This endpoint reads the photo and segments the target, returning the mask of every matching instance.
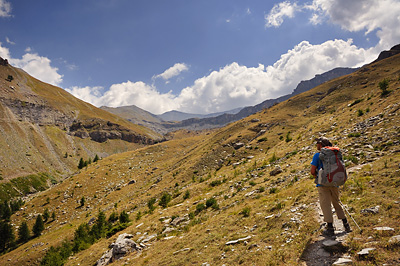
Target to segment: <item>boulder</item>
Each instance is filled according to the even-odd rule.
[[[389,243],[392,244],[400,244],[400,235],[395,235],[397,236],[393,236],[389,239]]]
[[[275,176],[283,172],[283,171],[278,165],[275,169],[270,172],[270,176]]]
[[[97,266],[101,266],[108,265],[108,264],[121,258],[132,252],[141,250],[142,248],[141,246],[136,243],[131,239],[134,235],[124,233],[118,236],[115,242],[110,245],[110,250],[106,251],[103,256],[99,259],[95,265]]]
[[[361,210],[361,213],[366,214],[377,214],[379,211],[380,206],[376,206],[374,207],[368,208]]]
[[[337,265],[335,266],[342,265],[352,265],[353,263],[351,259],[345,258],[339,258],[339,259],[335,261],[332,265]]]
[[[239,142],[234,144],[233,145],[234,149],[238,149],[244,146],[244,143]]]

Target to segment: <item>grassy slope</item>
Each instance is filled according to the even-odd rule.
[[[61,126],[36,124],[16,118],[12,112],[0,104],[0,144],[2,148],[0,157],[8,159],[1,160],[0,164],[2,177],[7,180],[17,177],[39,172],[47,172],[56,176],[61,175],[72,174],[81,156],[85,159],[92,158],[97,154],[102,157],[115,153],[135,149],[143,145],[121,141],[109,141],[105,143],[96,143],[87,139],[82,139],[68,135]],[[4,99],[20,101],[27,104],[31,102],[39,106],[48,106],[48,109],[52,109],[53,113],[64,114],[72,120],[76,118],[80,120],[91,119],[99,119],[121,125],[141,135],[145,135],[150,138],[161,139],[160,135],[144,127],[133,124],[115,115],[95,107],[76,98],[62,89],[40,81],[30,76],[22,70],[9,66],[0,66],[0,85],[1,95]],[[11,82],[7,81],[2,77],[6,77],[11,74],[15,79]],[[54,114],[50,113],[46,115],[50,117]],[[67,158],[63,158],[67,152]]]
[[[34,263],[42,256],[45,249],[61,241],[60,235],[71,236],[78,225],[97,215],[98,209],[104,210],[108,216],[113,210],[120,211],[127,210],[134,222],[124,232],[135,234],[134,241],[145,235],[158,234],[147,249],[140,253],[134,253],[113,264],[120,265],[134,261],[136,265],[180,265],[209,263],[213,265],[250,265],[292,265],[301,264],[301,256],[308,243],[318,235],[318,226],[314,208],[317,197],[316,190],[309,176],[309,164],[315,149],[313,139],[321,133],[333,139],[345,152],[349,169],[353,168],[350,179],[342,189],[342,202],[347,205],[364,232],[360,234],[356,231],[352,232],[346,245],[358,265],[366,265],[371,262],[360,260],[355,253],[365,247],[377,247],[374,257],[375,263],[399,263],[399,247],[387,244],[390,234],[381,234],[373,230],[374,226],[391,226],[398,235],[399,205],[399,126],[400,63],[398,56],[365,67],[356,73],[326,83],[310,91],[214,132],[197,133],[189,137],[179,136],[174,140],[138,150],[111,156],[96,163],[48,191],[33,196],[27,203],[24,210],[13,217],[14,224],[20,224],[22,216],[32,227],[35,213],[43,213],[44,207],[57,213],[57,220],[47,224],[47,228],[43,235],[0,257],[0,265]],[[68,265],[92,265],[106,250],[116,236],[101,240],[90,248],[75,255],[69,260]],[[163,220],[176,216],[182,217],[194,211],[198,203],[203,203],[213,196],[219,204],[219,211],[209,208],[196,215],[194,219],[177,226],[171,233],[161,233],[168,224]],[[148,212],[147,203],[150,198],[160,198],[164,191],[174,194],[174,198],[166,209],[159,207],[152,214]],[[381,97],[378,85],[384,78],[388,79],[391,92],[387,97]],[[382,207],[377,215],[363,215],[360,210],[378,205]],[[224,245],[228,241],[248,236],[252,236],[247,242],[231,246]],[[272,177],[269,173],[278,165],[284,171],[280,174]],[[78,208],[81,196],[85,196],[87,202],[85,208]],[[362,128],[371,117],[379,117],[378,121]],[[239,142],[245,143],[245,147],[235,150],[232,145]],[[358,131],[362,133],[360,137],[349,137],[349,133]],[[186,191],[190,191],[190,198],[184,201],[183,196]],[[211,181],[221,180],[221,185],[211,186]],[[242,214],[247,207],[250,211],[248,217]],[[139,220],[135,219],[139,211],[143,215]],[[127,185],[131,179],[137,180],[135,184]],[[350,107],[357,99],[362,101]],[[265,134],[259,134],[261,130],[266,130]],[[286,136],[292,139],[286,143]],[[272,162],[274,157],[281,159]],[[51,203],[46,204],[47,197]]]

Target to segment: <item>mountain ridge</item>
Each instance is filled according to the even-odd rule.
[[[102,256],[114,251],[119,236],[126,236],[128,242],[140,248],[122,252],[112,265],[134,264],[139,265],[319,265],[331,265],[340,258],[345,258],[358,265],[383,264],[400,264],[398,235],[400,214],[399,166],[400,160],[399,118],[400,114],[400,54],[369,64],[351,74],[331,80],[316,87],[224,127],[212,130],[193,132],[183,130],[175,132],[178,138],[110,156],[91,164],[48,190],[23,198],[26,202],[11,218],[11,223],[19,227],[24,220],[31,229],[40,213],[55,212],[54,218],[45,222],[45,228],[41,235],[18,244],[14,249],[0,256],[0,265],[39,265],[47,253],[47,259],[61,260],[64,265],[100,265]],[[343,228],[336,228],[335,239],[322,237],[316,207],[318,192],[309,173],[311,159],[316,150],[315,137],[325,136],[342,149],[349,176],[345,186],[341,187],[341,201],[363,231],[361,233],[352,222],[353,230],[343,241]],[[306,256],[310,245],[336,240],[340,245],[334,251],[328,247],[315,257]],[[82,241],[78,236],[95,230],[102,220],[105,227],[104,235],[92,243]],[[69,243],[79,250],[61,259],[61,253],[56,253],[58,247],[67,247]],[[114,218],[123,212],[129,216],[130,222],[122,223]],[[358,254],[365,248],[373,249],[367,256]]]
[[[339,67],[318,75],[309,80],[300,82],[291,94],[286,95],[273,99],[266,100],[259,104],[252,106],[238,108],[225,112],[222,114],[212,114],[195,117],[197,115],[184,113],[177,111],[171,111],[161,115],[154,115],[135,106],[135,108],[132,108],[132,113],[126,112],[128,107],[123,107],[111,108],[101,107],[106,110],[119,115],[130,121],[134,122],[138,124],[147,126],[160,133],[165,134],[168,132],[181,129],[196,130],[201,130],[221,127],[229,123],[239,120],[262,110],[263,109],[268,108],[275,104],[286,100],[293,96],[311,89],[329,80],[352,73],[359,68],[341,68]],[[141,116],[136,114],[141,112],[147,112],[149,117],[142,120],[133,118]],[[149,121],[155,116],[162,119]],[[179,119],[173,119],[177,116],[174,114],[179,114]],[[185,116],[190,118],[185,118]]]
[[[25,72],[8,64],[7,59],[1,59],[0,74],[0,142],[4,148],[0,151],[3,178],[7,179],[18,176],[31,174],[52,169],[51,165],[57,165],[56,170],[62,175],[72,173],[76,168],[80,156],[92,157],[97,153],[104,157],[114,152],[110,144],[100,145],[108,140],[123,141],[131,143],[129,144],[122,142],[115,146],[122,150],[131,149],[137,146],[152,144],[163,139],[163,137],[147,128],[135,125],[111,113],[104,111],[76,98],[62,89],[42,82],[30,76]],[[64,158],[65,154],[74,155],[73,157]]]

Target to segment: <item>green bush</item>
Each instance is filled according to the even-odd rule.
[[[130,221],[129,215],[125,210],[123,211],[122,211],[119,217],[119,221],[121,224],[125,223],[129,223]]]
[[[240,213],[242,215],[244,216],[242,217],[248,217],[250,216],[251,208],[249,207],[245,207]]]
[[[381,95],[382,97],[387,95],[392,91],[388,90],[389,85],[389,81],[386,79],[383,80],[378,84],[380,89],[382,90]]]
[[[188,199],[190,197],[190,193],[189,190],[186,190],[186,191],[183,197],[184,200]]]
[[[355,133],[350,133],[349,132],[348,137],[360,137],[361,135],[361,133],[357,132],[353,132]]]
[[[348,106],[351,107],[363,101],[365,99],[358,99],[356,100],[352,103]]]
[[[211,207],[215,210],[218,210],[219,208],[219,206],[216,199],[215,198],[211,198],[206,201],[206,206],[207,208]]]
[[[156,201],[156,200],[155,198],[151,198],[148,202],[147,204],[149,209],[149,212],[152,213],[153,213],[156,207],[154,205]]]
[[[196,205],[196,213],[198,214],[199,213],[205,209],[206,209],[206,206],[202,203],[200,203]]]
[[[160,200],[159,205],[163,207],[164,208],[166,208],[167,207],[169,202],[171,201],[172,197],[169,193],[165,192],[164,192]]]
[[[212,187],[214,187],[222,184],[222,181],[220,180],[215,180],[211,182],[210,185]]]

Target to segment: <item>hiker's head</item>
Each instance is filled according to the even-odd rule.
[[[325,137],[318,137],[320,138],[316,138],[316,142],[318,150],[324,147],[331,146],[332,146],[332,143]]]

